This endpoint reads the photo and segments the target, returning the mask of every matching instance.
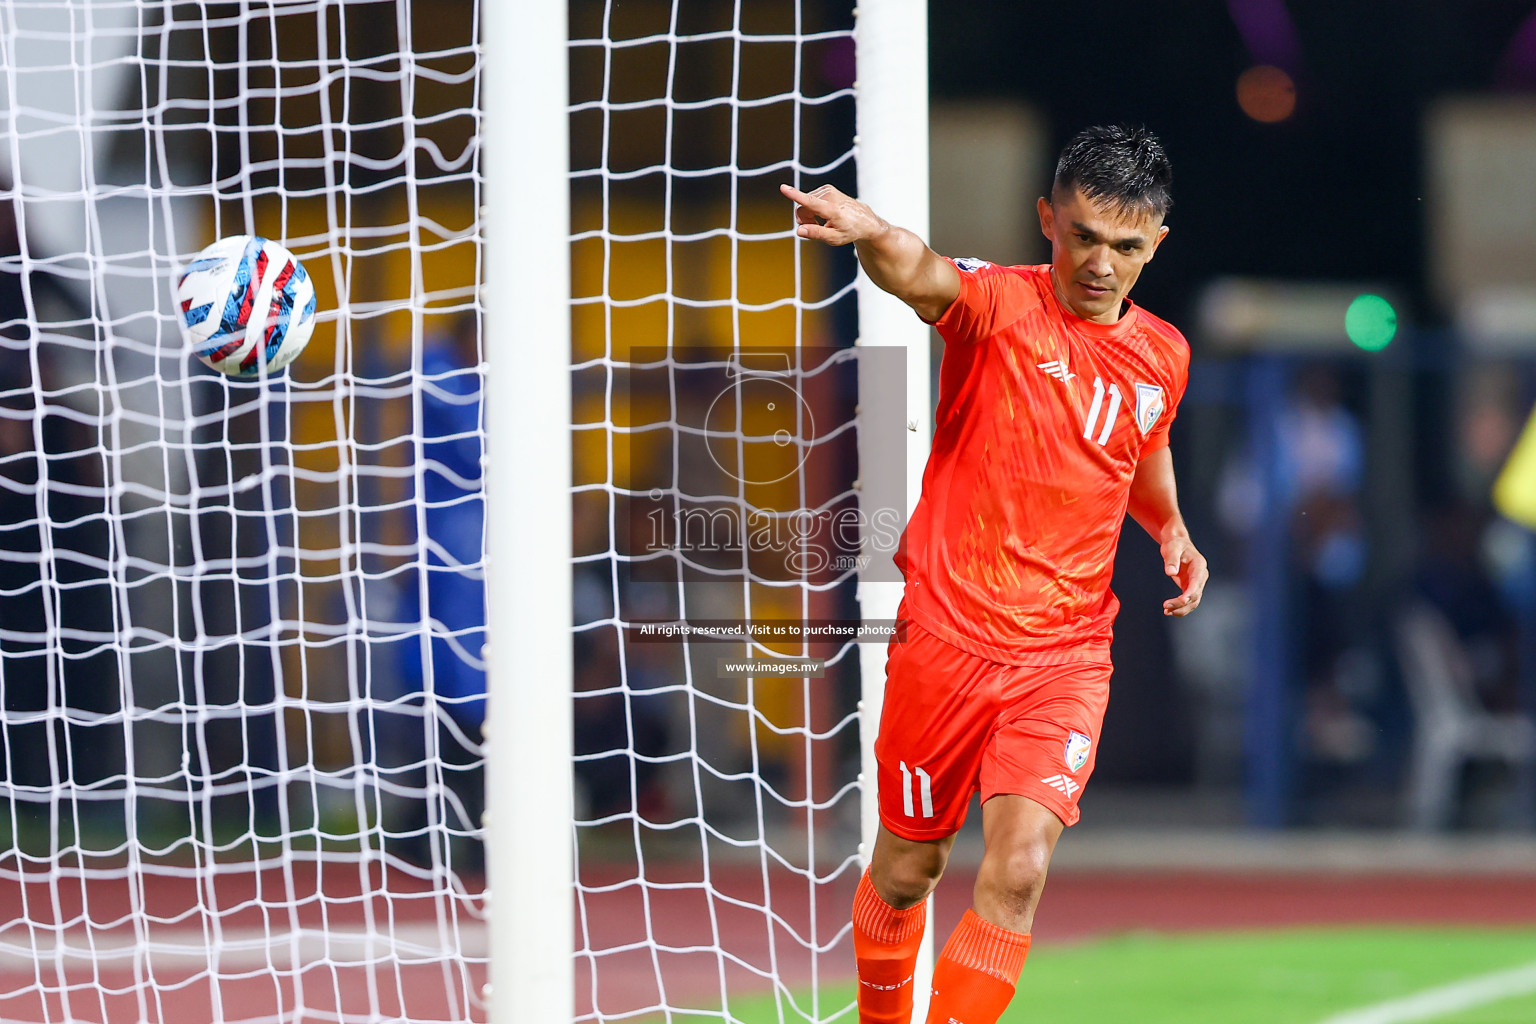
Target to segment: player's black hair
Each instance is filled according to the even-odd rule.
[[[1111,125],[1090,127],[1078,133],[1064,148],[1057,163],[1053,184],[1053,197],[1059,192],[1069,194],[1077,188],[1090,200],[1105,201],[1121,211],[1148,211],[1164,217],[1172,205],[1171,191],[1172,172],[1170,163],[1159,139],[1143,126]]]

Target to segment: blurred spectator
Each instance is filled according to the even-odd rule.
[[[575,632],[574,747],[579,798],[584,802],[577,815],[590,819],[635,811],[651,821],[669,820],[671,803],[659,758],[667,752],[671,736],[671,713],[680,697],[646,692],[683,681],[673,661],[682,644],[629,642],[620,647],[621,628],[606,624]],[[650,542],[643,503],[621,503],[630,522],[627,537],[609,539],[608,504],[617,498],[606,494],[602,503],[579,506],[573,520],[575,553],[607,556],[578,562],[574,569],[573,618],[578,627],[613,617],[621,611],[626,622],[669,620],[676,617],[677,565],[670,559],[634,562],[621,560],[615,546],[636,555]]]
[[[1305,573],[1325,592],[1344,591],[1359,582],[1364,572],[1366,549],[1359,506],[1359,495],[1364,473],[1364,446],[1362,429],[1356,417],[1341,404],[1337,375],[1329,367],[1315,366],[1302,373],[1290,402],[1281,416],[1279,459],[1284,500],[1295,514],[1296,553]]]
[[[1499,509],[1499,513],[1530,530],[1536,530],[1536,410],[1533,410],[1501,469],[1493,487],[1493,500]],[[1509,450],[1505,444],[1502,450]]]
[[[1360,497],[1365,468],[1363,431],[1357,417],[1343,405],[1337,371],[1321,365],[1304,369],[1279,424],[1279,473],[1284,499],[1293,516],[1293,558],[1299,569],[1299,623],[1305,687],[1304,722],[1310,755],[1317,761],[1350,764],[1369,758],[1375,747],[1375,728],[1359,709],[1372,694],[1371,657],[1356,646],[1367,631],[1361,615],[1359,588],[1365,573],[1367,548]]]
[[[457,722],[477,732],[485,719],[485,672],[481,662],[485,637],[484,526],[482,403],[478,319],[472,314],[462,314],[446,334],[429,336],[423,342],[420,433],[422,438],[424,521],[425,603],[415,574],[407,574],[403,611],[406,621],[435,621],[430,642],[431,688]],[[401,675],[407,686],[422,690],[426,685],[425,666],[414,644],[407,647]]]
[[[37,714],[47,707],[49,692],[48,674],[47,593],[42,586],[42,535],[36,493],[39,460],[35,448],[32,404],[25,376],[6,373],[0,377],[0,393],[6,396],[0,411],[0,687],[4,694],[6,756],[0,763],[0,775],[11,784],[47,787],[53,767],[49,759],[46,725],[12,723],[14,716]]]
[[[38,340],[30,302],[57,301],[74,318],[89,318],[75,296],[41,267],[25,278],[16,269],[21,250],[14,203],[0,202],[0,250],[8,265],[0,277],[0,695],[5,711],[0,777],[11,785],[38,786],[44,813],[60,778],[89,785],[124,772],[123,725],[111,717],[122,709],[111,572],[113,552],[101,438],[93,425],[103,414],[99,391],[64,393],[61,384],[88,381],[99,370],[88,357],[78,368],[59,365],[58,346]],[[44,388],[56,391],[52,403],[72,403],[71,416],[41,405]],[[89,805],[104,813],[120,813],[122,806],[96,800]],[[14,197],[9,175],[0,174],[0,190]]]
[[[90,426],[71,417],[37,412],[37,388],[27,359],[15,359],[0,374],[0,558],[0,685],[7,719],[0,776],[14,785],[39,787],[41,803],[52,799],[46,792],[64,778],[81,785],[99,782],[124,771],[122,726],[109,718],[120,709],[112,593],[109,572],[111,542],[98,442]],[[44,349],[37,359],[46,374],[50,362]]]
[[[625,661],[621,671],[613,627],[579,634],[575,651],[577,698],[574,705],[576,776],[585,806],[577,812],[586,820],[634,811],[650,821],[670,821],[670,801],[663,784],[662,765],[656,759],[667,753],[670,732],[667,696],[645,692],[676,681],[659,669],[666,645],[639,643],[627,645]]]
[[[406,537],[417,537],[418,521],[425,524],[420,538],[422,573],[410,569],[398,575],[394,595],[381,594],[372,614],[402,624],[400,632],[390,631],[382,647],[393,651],[395,679],[380,679],[375,696],[400,702],[401,710],[376,716],[379,769],[396,784],[422,796],[396,802],[387,826],[404,855],[425,865],[435,862],[428,825],[435,819],[454,837],[479,832],[484,803],[482,732],[485,716],[486,673],[482,663],[486,627],[482,407],[483,384],[477,316],[468,312],[456,318],[448,332],[424,338],[420,379],[421,492],[407,508]],[[483,844],[471,843],[453,857],[457,869],[478,870],[483,863]],[[424,775],[435,756],[446,792]],[[428,691],[436,698],[437,719],[428,719]],[[430,634],[425,646],[421,641],[421,628]]]
[[[1480,696],[1490,711],[1518,710],[1518,622],[1484,563],[1482,539],[1490,520],[1487,512],[1463,501],[1452,501],[1432,510],[1425,519],[1423,547],[1414,583],[1417,595],[1442,614],[1453,628],[1470,661]]]

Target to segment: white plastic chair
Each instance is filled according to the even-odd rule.
[[[1515,820],[1522,824],[1530,823],[1536,767],[1536,725],[1526,713],[1490,713],[1476,694],[1473,670],[1462,644],[1444,615],[1428,605],[1416,603],[1401,613],[1396,625],[1397,652],[1416,721],[1408,793],[1409,825],[1420,830],[1441,830],[1451,823],[1461,769],[1468,760],[1492,760],[1510,764],[1517,772]]]

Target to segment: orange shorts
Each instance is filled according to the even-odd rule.
[[[998,794],[1019,794],[1045,805],[1069,826],[1079,821],[1078,799],[1094,767],[1112,669],[1107,649],[1073,649],[1041,653],[1037,664],[1015,665],[985,660],[938,639],[909,619],[905,622],[905,642],[889,644],[884,702],[875,749],[878,766],[878,793],[881,822],[895,834],[914,841],[937,839],[954,833],[963,825],[971,795],[979,791],[983,802]]]

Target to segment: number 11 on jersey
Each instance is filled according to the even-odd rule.
[[[921,816],[928,819],[934,816],[931,787],[931,777],[925,769],[917,766],[910,770],[903,760],[900,764],[903,789],[903,813],[909,817],[914,817],[913,783],[913,774],[917,778],[920,798]]]
[[[1118,385],[1111,383],[1107,389],[1110,400],[1103,422],[1102,430],[1095,441],[1101,446],[1105,446],[1112,433],[1116,417],[1123,402],[1123,397]],[[1102,378],[1096,377],[1094,383],[1094,393],[1083,435],[1084,439],[1095,440],[1094,433],[1099,424],[1099,416],[1103,409],[1106,390]]]

